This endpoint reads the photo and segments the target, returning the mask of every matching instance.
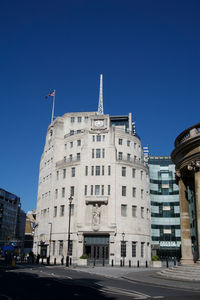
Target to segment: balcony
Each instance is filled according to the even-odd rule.
[[[61,168],[59,167],[64,167],[70,165],[74,165],[75,163],[75,165],[80,163],[80,158],[74,157],[72,158],[68,158],[61,160],[56,163],[56,167]]]
[[[118,156],[116,160],[119,162],[130,164],[133,164],[140,167],[143,166],[145,166],[145,163],[142,163],[141,160],[138,159],[128,158],[125,156]]]

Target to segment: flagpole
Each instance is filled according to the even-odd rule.
[[[53,100],[52,113],[51,124],[53,122],[54,114],[55,100],[55,91],[54,89]]]

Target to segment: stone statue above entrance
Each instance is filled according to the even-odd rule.
[[[97,205],[99,204],[95,204],[95,206],[93,206],[92,215],[92,227],[94,231],[98,231],[100,227],[100,223],[101,211],[99,206]]]

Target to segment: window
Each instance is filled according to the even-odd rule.
[[[94,176],[94,166],[91,166],[91,176]]]
[[[70,142],[70,148],[73,148],[73,142]]]
[[[65,197],[65,187],[63,187],[62,190],[62,197]]]
[[[141,171],[141,181],[143,178],[143,171]]]
[[[112,175],[111,174],[111,166],[108,166],[108,176]]]
[[[119,145],[122,145],[123,141],[122,139],[119,139],[118,142]]]
[[[81,146],[81,140],[77,140],[77,146]]]
[[[65,149],[66,151],[67,149],[67,144],[64,145]]]
[[[134,156],[134,162],[136,162],[137,158],[138,157]]]
[[[57,215],[57,206],[54,206],[54,215],[52,216],[56,217]]]
[[[85,195],[87,195],[87,185],[85,185],[84,194]]]
[[[88,166],[85,166],[85,176],[88,176]]]
[[[122,196],[126,196],[126,186],[122,186]]]
[[[141,218],[144,218],[144,207],[141,207]]]
[[[102,149],[102,158],[105,158],[105,149]]]
[[[104,195],[104,185],[102,185],[101,188],[101,195]]]
[[[66,177],[66,169],[63,169],[63,179],[67,178]]]
[[[75,177],[75,167],[72,167],[71,170],[71,177]]]
[[[74,117],[71,117],[71,123],[74,123],[75,119]]]
[[[58,189],[55,189],[55,197],[57,200],[58,196]]]
[[[96,158],[101,158],[101,149],[96,149]]]
[[[77,130],[77,134],[80,134],[81,132],[81,130]]]
[[[77,161],[80,161],[80,153],[77,153]]]
[[[132,189],[132,197],[136,197],[136,188],[134,186]]]
[[[62,256],[63,254],[63,241],[61,241],[63,240],[59,241],[59,255]]]
[[[78,123],[81,123],[82,121],[82,117],[78,117]]]
[[[144,242],[141,242],[141,257],[144,257]]]
[[[95,185],[95,195],[100,195],[100,185]]]
[[[135,178],[136,171],[133,167],[132,170],[132,178]]]
[[[131,157],[131,156],[128,152],[127,157],[127,161],[130,161]]]
[[[92,141],[95,142],[95,135],[92,136]]]
[[[121,206],[121,216],[125,216],[123,217],[127,216],[127,205],[123,204]]]
[[[136,250],[137,242],[132,242],[132,257],[136,257]]]
[[[127,140],[127,146],[130,147],[130,142],[131,141]]]
[[[88,116],[85,116],[85,121],[87,124],[88,120]]]
[[[134,143],[134,149],[136,149],[136,145],[138,144]]]
[[[100,166],[96,166],[96,174],[95,172],[96,176],[100,176]]]
[[[104,176],[104,166],[102,166],[102,176]]]
[[[73,241],[71,240],[70,239],[69,248],[69,256],[72,256],[73,245]]]
[[[121,241],[121,257],[126,257],[126,241]]]
[[[59,180],[59,171],[57,171],[56,174],[56,179]]]
[[[141,199],[143,199],[144,194],[144,190],[142,188],[141,190]]]
[[[72,154],[69,155],[69,160],[72,161]]]
[[[92,149],[92,158],[94,158],[94,149]]]
[[[91,185],[91,190],[90,194],[93,195],[93,185]]]
[[[132,217],[136,217],[137,215],[137,206],[132,206]]]
[[[108,185],[108,195],[112,194],[111,193],[111,187],[112,186]]]
[[[70,130],[70,136],[73,135],[74,135],[74,130]]]
[[[55,253],[55,241],[52,241],[52,254],[54,257]]]
[[[103,141],[105,141],[105,135],[103,135],[102,138]]]
[[[122,154],[123,156],[122,152],[118,152],[118,160],[122,160]]]
[[[61,205],[60,208],[60,216],[64,216],[64,205]]]
[[[122,176],[125,177],[126,175],[126,167],[122,167]]]
[[[66,156],[64,156],[64,162],[66,162]]]
[[[74,196],[74,186],[71,186],[70,189],[70,195],[73,196]]]
[[[96,141],[99,142],[101,142],[101,135],[97,135],[96,137]]]

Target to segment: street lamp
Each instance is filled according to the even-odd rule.
[[[66,262],[66,266],[69,267],[69,259],[70,243],[70,231],[71,215],[71,207],[73,198],[71,194],[69,198],[68,197],[69,203],[69,219],[68,234],[68,240],[67,255]]]
[[[125,264],[124,259],[125,261],[125,241],[124,240],[125,234],[123,231],[122,236],[122,248],[123,252],[122,250],[123,264],[123,268]]]
[[[51,247],[51,243],[52,235],[52,223],[51,222],[47,223],[50,224],[50,234],[49,247],[49,256],[48,261],[50,264]]]

